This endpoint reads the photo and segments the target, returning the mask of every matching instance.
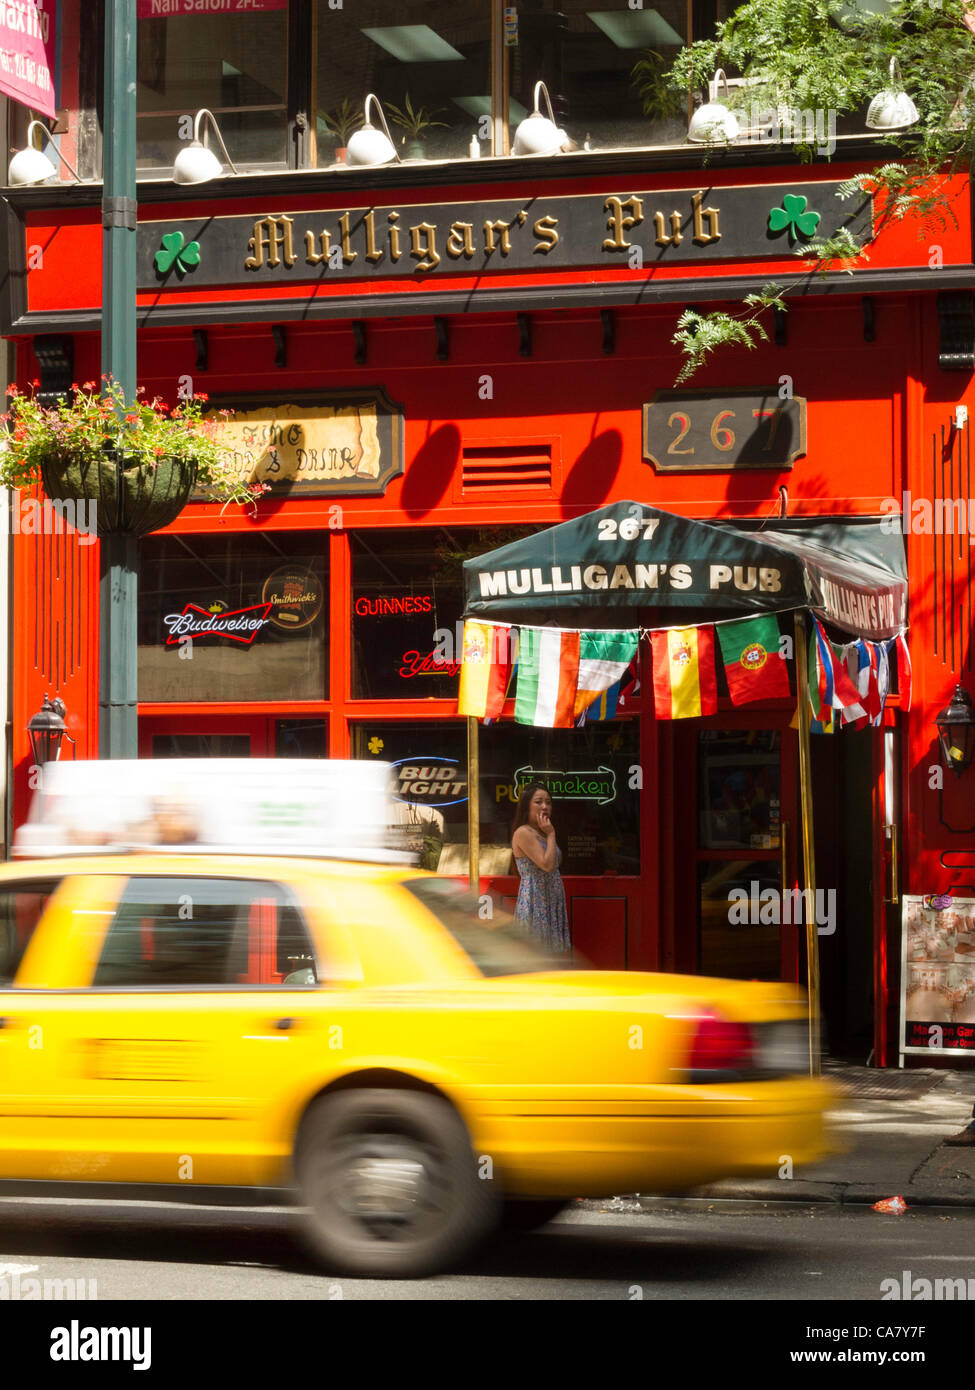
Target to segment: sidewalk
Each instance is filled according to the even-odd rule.
[[[770,1174],[768,1178],[729,1180],[676,1197],[639,1196],[639,1207],[650,1212],[672,1203],[729,1201],[868,1204],[900,1194],[909,1206],[975,1206],[975,1148],[944,1147],[943,1139],[959,1131],[970,1121],[975,1100],[975,1071],[873,1069],[826,1064],[823,1074],[844,1092],[843,1104],[830,1115],[836,1153],[819,1164],[797,1168],[790,1180]],[[638,1209],[632,1199],[625,1200],[627,1209]]]

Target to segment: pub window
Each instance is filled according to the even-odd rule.
[[[463,613],[462,561],[532,533],[537,527],[499,528],[437,528],[402,530],[362,531],[352,534],[352,698],[393,699],[456,699],[459,675],[458,641]]]
[[[633,768],[639,765],[639,728],[636,719],[617,719],[565,730],[528,727],[505,720],[479,729],[481,872],[502,877],[516,873],[509,844],[520,788],[537,777],[550,789],[564,875],[639,875],[639,790],[631,786]],[[421,867],[458,878],[468,873],[468,798],[466,730],[462,719],[418,722],[364,721],[353,726],[353,757],[391,763],[399,847],[419,854]]]
[[[149,536],[140,544],[138,692],[142,701],[245,701],[324,699],[328,688],[328,573],[327,538],[320,533],[262,533],[257,535],[189,536]]]
[[[260,10],[243,13],[208,13],[205,5],[193,12],[165,15],[166,2],[140,4],[137,31],[137,162],[140,172],[170,171],[179,148],[193,134],[187,124],[201,107],[212,110],[216,118],[236,168],[287,168],[288,0],[271,1]]]
[[[325,0],[317,0],[312,92],[318,165],[327,166],[342,162],[350,133],[362,115],[365,96],[373,92],[380,99],[401,159],[419,160],[469,158],[472,137],[480,136],[481,153],[490,155],[492,0],[401,0],[393,7],[385,0],[359,0],[335,9]]]

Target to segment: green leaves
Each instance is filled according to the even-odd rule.
[[[786,194],[783,200],[783,207],[771,209],[768,219],[769,230],[775,234],[788,228],[790,244],[795,242],[800,235],[806,238],[813,236],[821,219],[820,214],[813,211],[806,211],[807,200],[806,196]]]
[[[174,266],[178,274],[182,275],[199,264],[201,257],[200,245],[196,240],[186,243],[182,232],[177,230],[163,235],[161,239],[162,249],[155,254],[154,261],[157,272],[161,275],[166,275]]]
[[[743,303],[748,311],[730,315],[723,311],[702,315],[693,310],[685,310],[678,320],[677,331],[672,338],[672,343],[680,348],[684,358],[683,365],[673,385],[678,386],[694,375],[715,351],[723,347],[736,345],[753,351],[758,340],[768,341],[768,334],[760,320],[760,314],[772,308],[787,312],[779,285],[768,283],[760,292],[747,295]]]

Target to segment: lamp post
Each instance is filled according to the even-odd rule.
[[[137,224],[135,139],[136,127],[136,0],[106,0],[103,157],[103,296],[101,342],[102,372],[119,383],[128,402],[136,400],[136,228]],[[104,758],[135,758],[137,754],[137,538],[121,532],[101,535],[100,545],[99,757]],[[120,507],[123,494],[120,475],[117,492]],[[116,465],[121,475],[121,456]]]

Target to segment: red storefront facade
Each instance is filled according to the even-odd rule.
[[[339,445],[306,450],[297,482],[274,489],[248,513],[192,502],[174,525],[140,544],[140,754],[380,757],[397,763],[406,800],[428,804],[431,866],[462,876],[466,868],[464,722],[456,716],[456,678],[431,656],[460,617],[460,562],[507,539],[630,497],[688,518],[761,521],[780,515],[785,487],[789,518],[906,515],[913,691],[910,713],[892,695],[883,727],[816,739],[813,752],[819,886],[836,891],[835,929],[820,936],[828,1039],[855,1058],[896,1062],[901,894],[975,891],[975,773],[940,778],[935,718],[958,682],[973,692],[970,534],[926,527],[920,501],[971,498],[970,425],[955,422],[959,404],[973,410],[973,227],[967,187],[954,200],[959,222],[933,242],[905,223],[885,227],[855,272],[815,276],[768,234],[768,212],[792,186],[825,205],[839,181],[872,165],[867,147],[843,146],[830,164],[799,165],[763,149],[702,158],[691,149],[483,161],[474,171],[454,165],[260,174],[186,190],[161,181],[140,187],[139,382],[171,403],[187,388],[243,410],[314,423],[335,406],[376,410],[378,463],[350,466]],[[803,929],[785,924],[728,931],[728,885],[798,882],[801,878],[795,708],[724,705],[714,719],[655,719],[645,652],[642,690],[615,721],[562,732],[522,728],[507,717],[482,733],[482,890],[510,903],[515,886],[504,856],[518,770],[598,771],[607,781],[586,804],[561,805],[571,926],[576,947],[600,966],[805,978]],[[3,332],[17,345],[17,383],[55,389],[98,377],[102,236],[98,185],[8,191],[5,223],[11,267]],[[13,822],[23,820],[30,795],[27,722],[48,692],[65,700],[70,738],[61,756],[97,757],[98,547],[67,533],[13,538]],[[789,287],[789,312],[756,351],[726,350],[665,408],[662,452],[645,441],[645,407],[673,386],[680,358],[670,341],[683,306],[728,307],[771,279]],[[792,461],[763,462],[765,409],[790,398],[805,403]],[[199,267],[152,276],[155,254],[175,230],[202,247]],[[248,641],[206,632],[206,616],[247,611],[267,625]],[[178,618],[196,614],[188,650]],[[741,464],[743,419],[755,447]],[[673,243],[672,211],[687,235]]]

